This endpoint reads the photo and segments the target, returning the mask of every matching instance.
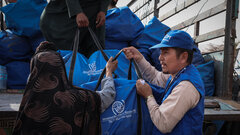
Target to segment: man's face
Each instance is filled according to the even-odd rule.
[[[160,62],[162,66],[162,72],[166,74],[174,74],[178,72],[181,68],[181,63],[179,59],[178,57],[177,59],[176,50],[172,48],[161,48],[161,53],[159,57]]]

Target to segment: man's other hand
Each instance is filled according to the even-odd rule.
[[[143,82],[140,78],[139,80],[137,80],[136,84],[137,92],[138,94],[145,98],[146,98],[150,95],[152,95],[152,90],[150,86],[148,86],[150,85],[145,82],[144,84]]]
[[[101,11],[97,14],[96,23],[96,28],[97,28],[104,25],[105,23],[105,13],[102,11]]]

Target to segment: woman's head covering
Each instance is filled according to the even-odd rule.
[[[72,86],[68,81],[64,64],[62,58],[58,52],[57,54],[54,44],[48,42],[44,42],[39,45],[36,52],[31,61],[31,70],[19,110],[16,121],[14,129],[13,135],[20,134],[29,135],[27,134],[52,135],[59,135],[63,134],[66,135],[85,134],[83,135],[99,134],[101,133],[100,120],[100,98],[95,92]]]

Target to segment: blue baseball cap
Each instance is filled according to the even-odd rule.
[[[151,49],[157,48],[174,47],[186,49],[191,50],[193,50],[194,44],[194,42],[190,35],[186,32],[181,30],[173,30],[169,32],[164,36],[164,37],[161,42],[161,43],[158,44],[150,48]]]

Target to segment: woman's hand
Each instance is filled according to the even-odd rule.
[[[106,65],[106,77],[109,77],[107,76],[112,77],[112,72],[114,72],[118,66],[118,61],[117,60],[113,61],[111,60],[113,59],[111,56]]]

